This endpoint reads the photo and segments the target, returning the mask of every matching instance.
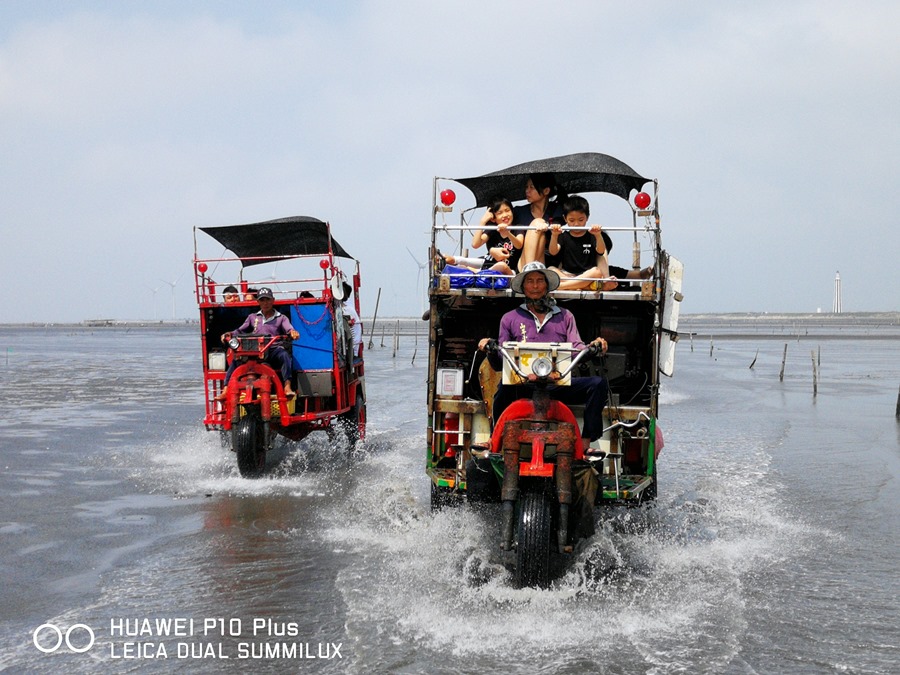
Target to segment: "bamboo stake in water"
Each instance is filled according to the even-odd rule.
[[[759,349],[757,349],[756,354],[754,358],[749,367],[749,369],[753,369],[758,357]]]
[[[780,373],[779,380],[783,382],[785,366],[787,350],[788,345],[785,343],[783,356]]]
[[[373,335],[377,318],[377,314],[379,306],[380,300],[381,288],[379,287],[376,300],[376,305],[375,312],[373,316],[372,325],[370,332],[370,337],[368,345],[368,349],[371,350],[374,345],[373,339]]]
[[[395,358],[398,350],[399,342],[399,320],[398,320],[395,327],[393,345],[393,351],[392,358]]]
[[[817,372],[816,355],[814,350],[811,350],[811,356],[813,375],[813,385],[814,397],[818,396],[817,395]]]

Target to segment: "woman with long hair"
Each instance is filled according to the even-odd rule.
[[[518,267],[520,271],[526,263],[537,261],[548,265],[556,263],[547,250],[549,239],[547,232],[550,224],[556,222],[562,222],[561,203],[566,197],[565,192],[560,189],[551,173],[539,173],[530,175],[525,184],[525,192],[526,204],[514,207],[513,212],[513,225],[527,225],[531,228],[526,232]]]

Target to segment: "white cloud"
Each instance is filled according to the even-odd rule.
[[[426,253],[432,175],[475,175],[534,158],[587,150],[610,153],[661,182],[666,245],[687,262],[687,311],[805,310],[829,304],[833,271],[842,269],[846,308],[896,310],[896,299],[867,292],[866,270],[889,269],[885,288],[900,282],[888,253],[899,249],[891,178],[897,173],[900,52],[890,33],[900,11],[888,2],[845,8],[843,3],[568,3],[551,9],[544,3],[367,3],[356,4],[152,5],[73,11],[7,21],[0,48],[0,178],[5,186],[0,225],[13,238],[0,254],[11,288],[2,308],[7,320],[79,320],[100,311],[125,318],[151,314],[151,292],[138,305],[136,289],[189,270],[193,225],[222,225],[303,213],[329,219],[339,240],[364,262],[364,309],[372,311],[378,285],[393,288],[381,314],[416,314],[415,266],[403,247]],[[23,286],[45,289],[33,309],[13,300]],[[188,316],[193,299],[185,282],[177,302]]]

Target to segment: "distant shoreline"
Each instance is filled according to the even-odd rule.
[[[757,313],[702,314],[682,315],[677,329],[682,341],[691,338],[744,339],[748,338],[777,340],[810,338],[823,339],[883,339],[900,337],[900,312],[860,313],[802,313]]]
[[[682,313],[681,320],[738,321],[742,322],[759,320],[772,321],[795,320],[813,320],[817,322],[884,322],[900,324],[900,310],[880,312],[845,312],[841,313],[809,312],[792,313],[786,312],[726,312]],[[75,322],[5,322],[0,325],[7,326],[67,325],[76,326],[103,325],[138,325],[181,326],[200,323],[197,318],[165,319],[127,319],[93,318]],[[418,316],[384,316],[378,321],[419,320]],[[363,319],[371,321],[372,316],[364,316]]]
[[[826,339],[883,339],[900,338],[900,312],[812,313],[711,313],[681,314],[678,331],[681,342],[713,338],[722,339],[798,340],[803,338]],[[199,321],[195,319],[169,320],[135,320],[91,319],[76,323],[35,322],[0,324],[0,328],[14,329],[65,329],[74,331],[139,330],[199,330]],[[429,324],[417,317],[380,317],[373,326],[371,317],[363,317],[364,339],[379,342],[394,335],[426,339]]]
[[[707,313],[681,314],[681,321],[701,322],[708,321],[720,323],[725,322],[743,323],[754,322],[774,323],[779,322],[807,322],[819,325],[847,325],[884,324],[900,325],[900,310],[891,312],[848,312],[836,314],[832,313],[774,313],[770,312],[758,313]]]

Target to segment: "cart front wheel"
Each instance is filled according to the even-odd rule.
[[[552,506],[550,496],[542,491],[521,493],[519,500],[515,580],[519,587],[545,587],[549,585],[553,529]]]
[[[233,446],[236,453],[239,472],[244,477],[252,478],[260,476],[265,468],[264,421],[256,415],[250,413],[241,418],[233,430]]]

